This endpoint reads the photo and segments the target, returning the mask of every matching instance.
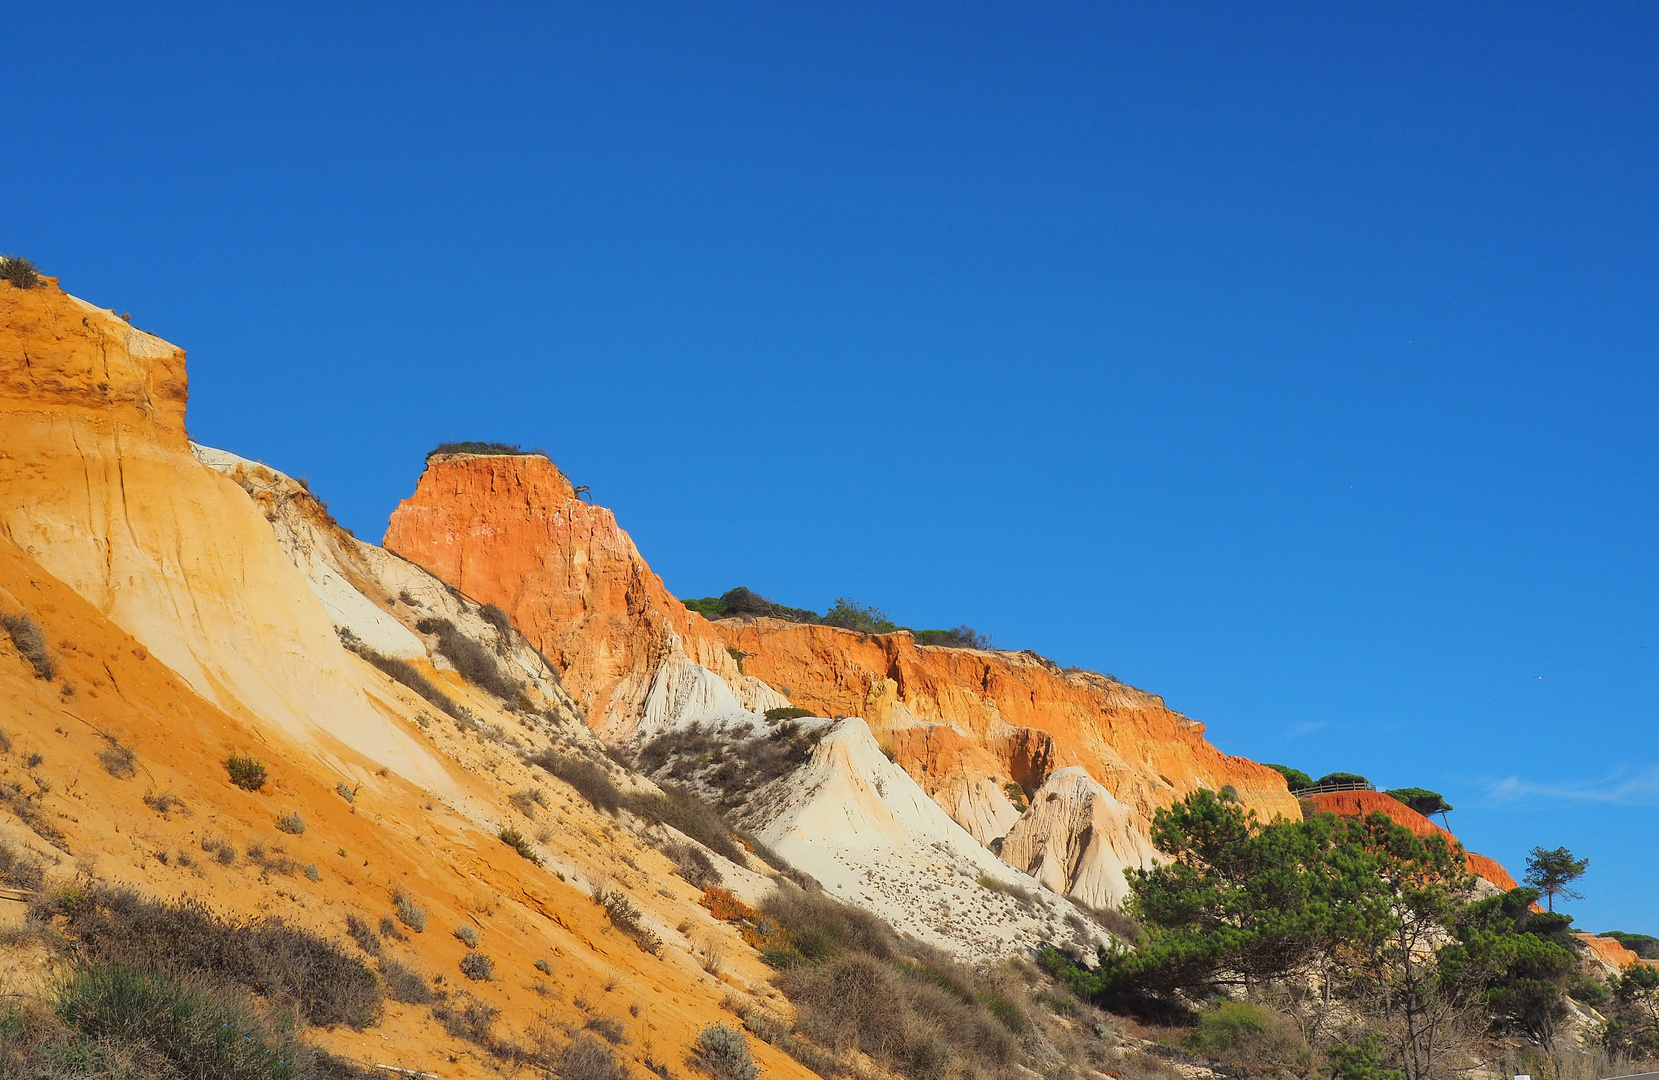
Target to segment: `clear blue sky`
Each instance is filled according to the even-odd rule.
[[[193,436],[308,477],[344,523],[375,540],[436,441],[477,437],[542,445],[624,523],[674,591],[701,596],[743,583],[788,604],[821,608],[846,593],[915,626],[972,623],[1008,646],[1103,670],[1163,694],[1229,752],[1445,792],[1460,836],[1518,872],[1530,845],[1566,845],[1591,859],[1579,924],[1659,933],[1659,625],[1655,569],[1659,204],[1659,8],[1650,3],[1583,5],[569,5],[91,5],[10,4],[0,16],[4,165],[0,249],[29,255],[72,290],[190,349]]]

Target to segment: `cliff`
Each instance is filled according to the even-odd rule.
[[[477,601],[501,607],[562,672],[566,687],[588,711],[588,725],[609,741],[638,740],[700,720],[745,720],[743,713],[783,699],[826,717],[858,716],[926,793],[983,845],[996,846],[1021,817],[1021,807],[1060,769],[1081,768],[1102,795],[1066,818],[1068,824],[1019,850],[1033,866],[1037,850],[1089,842],[1067,828],[1111,827],[1094,841],[1106,847],[1075,857],[1048,856],[1046,878],[1057,890],[1099,904],[1116,902],[1123,892],[1122,867],[1144,863],[1152,813],[1200,788],[1230,789],[1263,817],[1299,818],[1300,810],[1277,771],[1221,752],[1203,738],[1203,726],[1170,709],[1157,697],[1090,672],[1064,671],[1035,654],[919,646],[908,633],[875,635],[772,619],[707,621],[673,597],[608,510],[585,504],[553,463],[538,455],[438,455],[430,459],[413,493],[392,514],[384,545]]]
[[[391,517],[383,547],[420,566],[476,601],[496,606],[555,664],[595,731],[615,739],[634,734],[658,670],[672,656],[681,654],[732,682],[741,682],[737,666],[705,622],[671,595],[608,510],[580,501],[567,477],[542,455],[441,455],[430,458],[412,496],[400,503]]]
[[[535,652],[410,563],[346,537],[292,481],[259,465],[204,450],[199,461],[186,437],[184,353],[47,282],[28,291],[0,282],[0,613],[31,625],[51,662],[41,669],[0,633],[0,847],[43,865],[47,890],[93,879],[166,899],[191,897],[233,918],[279,916],[334,940],[367,965],[393,960],[440,987],[432,1002],[482,1003],[473,1029],[446,1029],[428,1006],[390,1000],[368,1030],[307,1028],[306,1037],[369,1069],[382,1063],[458,1078],[500,1075],[491,1039],[527,1046],[603,1014],[628,1033],[619,1053],[638,1073],[653,1055],[681,1064],[703,1025],[729,1016],[722,1001],[772,1002],[767,969],[728,926],[713,919],[661,850],[525,760],[552,753],[604,763],[588,731],[563,721],[566,698]],[[415,624],[436,615],[477,638],[523,686],[511,702],[465,679]],[[0,991],[33,994],[59,974],[24,938],[0,946]],[[392,910],[396,894],[426,914],[427,930],[370,939],[372,954],[350,943],[347,916],[371,928]],[[602,885],[626,894],[662,947],[650,954],[621,932],[592,894]],[[474,983],[457,970],[468,949],[450,930],[472,926],[497,975]],[[232,786],[224,763],[234,752],[260,758],[269,777],[256,791]],[[757,901],[770,882],[762,872],[713,858],[735,892]],[[401,679],[342,646],[342,631],[356,631],[402,664]],[[783,1052],[758,1042],[753,1049],[768,1076],[811,1075]],[[512,823],[532,861],[496,836]],[[708,949],[725,955],[719,974],[704,969]],[[409,685],[422,680],[447,709]]]

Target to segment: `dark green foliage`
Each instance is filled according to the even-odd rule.
[[[1287,766],[1276,764],[1268,764],[1267,767],[1279,772],[1285,779],[1289,788],[1293,791],[1314,786],[1314,782],[1307,772]]]
[[[234,752],[226,761],[225,765],[231,781],[235,786],[251,792],[258,792],[266,782],[267,772],[262,763],[253,757]]]
[[[40,284],[41,278],[38,269],[30,259],[13,254],[0,257],[0,280],[8,282],[19,289],[31,289]]]
[[[1634,965],[1612,979],[1610,987],[1611,1001],[1602,1009],[1608,1020],[1602,1042],[1609,1052],[1635,1059],[1659,1058],[1659,968],[1647,965]]]
[[[48,648],[43,630],[27,613],[20,612],[16,614],[0,615],[0,627],[6,631],[20,655],[31,665],[36,678],[50,681],[56,675],[56,662]]]
[[[1343,784],[1368,785],[1370,780],[1362,775],[1349,772],[1334,772],[1324,775],[1316,781],[1316,785],[1335,784]]]
[[[1555,898],[1582,899],[1582,894],[1571,887],[1571,883],[1584,875],[1588,866],[1588,859],[1577,859],[1567,848],[1547,849],[1537,846],[1528,855],[1525,883],[1537,888],[1546,900],[1546,906],[1552,911]]]
[[[992,649],[992,640],[990,635],[978,631],[968,625],[961,625],[950,629],[929,629],[914,631],[913,635],[917,644],[959,648]]]
[[[435,456],[445,454],[462,454],[520,456],[548,456],[545,451],[539,448],[526,450],[517,445],[490,441],[462,441],[441,443],[426,454],[428,460]]]
[[[497,835],[501,841],[514,849],[523,858],[538,866],[542,866],[542,858],[529,839],[524,836],[511,826],[502,826]]]
[[[1604,932],[1601,936],[1612,938],[1644,959],[1659,959],[1659,938],[1650,935],[1613,930]]]
[[[1384,793],[1424,816],[1453,810],[1453,806],[1446,801],[1440,793],[1417,787],[1386,790]]]
[[[719,619],[731,613],[724,601],[717,597],[706,597],[698,599],[690,599],[682,598],[682,603],[689,609],[698,613],[711,620]]]
[[[1363,1038],[1351,1043],[1338,1043],[1327,1050],[1327,1069],[1330,1080],[1405,1080],[1402,1070],[1386,1068],[1382,1065],[1385,1048],[1380,1038],[1375,1033],[1368,1033]]]
[[[895,631],[900,628],[887,617],[886,613],[872,606],[862,604],[848,597],[839,597],[820,621],[824,624],[874,634],[883,634]]]
[[[78,954],[89,962],[158,971],[184,978],[202,978],[255,990],[318,1025],[346,1024],[358,1029],[376,1021],[381,1011],[381,991],[374,973],[331,941],[277,918],[254,919],[221,917],[197,901],[164,902],[147,899],[127,890],[101,887],[69,890],[36,902],[30,917],[43,921],[61,917],[63,934],[76,942]]]
[[[764,714],[766,719],[771,721],[788,720],[812,717],[815,715],[812,710],[790,706],[768,708]]]
[[[462,677],[497,697],[520,706],[527,704],[522,686],[503,671],[494,652],[463,634],[448,619],[424,618],[417,622],[418,631],[438,635],[438,651],[448,659]]]

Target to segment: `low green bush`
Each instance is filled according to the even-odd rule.
[[[459,963],[460,970],[464,976],[471,980],[478,981],[488,981],[493,977],[494,971],[493,962],[489,956],[479,952],[470,950],[464,954]]]
[[[1310,775],[1303,771],[1289,766],[1268,763],[1266,767],[1277,771],[1285,778],[1287,785],[1291,790],[1295,790],[1313,787],[1314,782]]]
[[[235,786],[251,792],[257,792],[263,787],[267,779],[267,771],[260,761],[250,756],[234,752],[224,763],[231,781]]]
[[[547,456],[546,451],[539,448],[525,449],[516,444],[508,444],[491,441],[460,441],[440,443],[425,455],[429,461],[433,456],[452,454],[463,454],[509,456]]]
[[[772,721],[778,721],[813,717],[815,714],[812,710],[791,706],[768,708],[764,714],[766,719]]]
[[[278,830],[293,835],[303,834],[306,830],[306,824],[298,813],[290,812],[279,817],[276,821],[275,825]]]
[[[531,841],[511,826],[503,826],[497,834],[499,839],[513,849],[522,857],[537,866],[541,866],[543,862],[541,855],[537,852]]]

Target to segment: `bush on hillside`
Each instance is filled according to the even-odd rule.
[[[1634,933],[1614,930],[1605,932],[1599,936],[1612,938],[1644,959],[1659,960],[1659,937],[1638,933]]]
[[[129,747],[124,746],[112,739],[109,743],[97,756],[100,763],[108,774],[119,779],[130,779],[136,775],[136,753]]]
[[[630,1080],[630,1074],[609,1046],[585,1032],[577,1034],[566,1047],[555,1056],[553,1064],[555,1074],[563,1080]]]
[[[38,679],[50,681],[56,675],[56,663],[47,644],[43,629],[26,613],[20,612],[16,614],[0,615],[0,628],[4,629],[22,658],[29,663]]]
[[[258,792],[268,779],[266,769],[260,761],[250,756],[239,753],[233,753],[224,763],[230,779],[235,786],[251,792]]]
[[[706,1071],[723,1080],[754,1080],[759,1071],[742,1032],[720,1023],[711,1023],[700,1030],[697,1046],[697,1060]]]
[[[423,633],[434,634],[438,637],[438,651],[447,658],[463,678],[509,703],[523,707],[527,704],[522,686],[503,671],[494,652],[460,632],[450,620],[438,618],[423,618],[417,622],[416,628]]]
[[[61,918],[60,928],[85,961],[230,983],[263,994],[277,1004],[292,1007],[309,1022],[320,1025],[345,1024],[358,1029],[375,1022],[381,1011],[381,990],[373,972],[332,941],[276,917],[258,919],[220,916],[198,901],[156,901],[124,889],[97,886],[70,890],[35,901],[30,914],[33,921],[50,923]]]
[[[474,718],[471,713],[448,697],[412,665],[405,661],[385,656],[370,648],[347,629],[339,628],[339,634],[345,647],[358,655],[396,681],[402,684],[461,724],[471,724]]]
[[[32,289],[41,283],[41,277],[37,267],[30,259],[13,254],[0,257],[0,279],[5,281],[20,289]]]
[[[771,721],[789,720],[816,716],[812,710],[791,706],[768,708],[764,714],[766,719]]]
[[[1335,784],[1345,784],[1364,785],[1369,784],[1368,778],[1359,774],[1348,772],[1332,772],[1323,776],[1316,781],[1316,785]]]

